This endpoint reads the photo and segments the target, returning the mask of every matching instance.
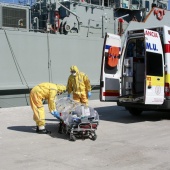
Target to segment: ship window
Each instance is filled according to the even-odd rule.
[[[145,1],[145,4],[146,12],[149,12],[150,10],[150,2],[149,1]]]
[[[91,0],[91,4],[100,5],[99,0]]]
[[[127,0],[122,0],[122,8],[129,8],[129,1]]]
[[[132,4],[138,4],[141,3],[137,0],[132,0]]]
[[[2,10],[3,26],[4,27],[14,27],[18,28],[20,26],[22,28],[26,28],[26,11],[25,9],[13,8],[7,7],[3,7]],[[22,20],[22,25],[21,23]]]
[[[163,76],[163,66],[162,55],[157,53],[147,52],[146,53],[146,67],[147,67],[146,69],[147,75],[154,76]]]

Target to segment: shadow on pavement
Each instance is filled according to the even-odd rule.
[[[146,111],[142,112],[140,116],[134,116],[129,113],[124,107],[118,106],[108,106],[104,107],[98,107],[94,108],[99,114],[100,121],[101,120],[116,122],[129,124],[127,123],[134,123],[146,121],[157,121],[166,120],[170,120],[170,114],[169,112],[151,111]]]
[[[17,131],[31,133],[35,133],[36,131],[36,127],[34,126],[9,126],[11,127],[7,127],[7,129]]]
[[[46,127],[50,132],[51,130],[51,134],[46,134],[53,138],[58,138],[66,140],[68,140],[69,142],[70,138],[68,134],[62,134],[58,133],[59,124],[58,120],[56,123],[46,123]],[[11,126],[6,128],[10,130],[17,131],[27,133],[36,133],[36,127],[34,126]],[[36,134],[39,135],[45,135],[43,134]],[[76,139],[79,140],[83,140],[81,139]],[[50,121],[50,119],[47,120]]]

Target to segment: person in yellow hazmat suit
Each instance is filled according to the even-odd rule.
[[[33,115],[33,119],[36,123],[37,128],[36,131],[37,133],[44,134],[51,133],[45,127],[45,112],[43,104],[43,100],[47,100],[48,102],[48,106],[49,110],[52,115],[60,120],[60,115],[56,110],[56,105],[55,103],[56,95],[59,95],[65,92],[66,90],[66,86],[58,84],[48,83],[50,82],[47,82],[39,84],[32,89],[30,93],[30,104],[32,109],[34,113]]]
[[[67,85],[68,97],[70,97],[70,94],[73,93],[73,99],[78,102],[80,102],[85,105],[88,105],[88,98],[92,97],[91,96],[91,86],[90,81],[88,77],[85,73],[79,71],[78,67],[76,66],[71,66],[70,69],[71,74],[68,79]]]

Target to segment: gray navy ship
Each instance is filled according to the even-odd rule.
[[[67,85],[67,79],[70,73],[69,67],[76,64],[80,71],[84,72],[89,76],[93,89],[96,90],[100,88],[100,78],[101,62],[105,33],[107,32],[120,35],[123,40],[125,38],[124,33],[129,29],[163,24],[170,25],[169,20],[169,16],[170,12],[167,9],[168,1],[132,0],[86,0],[62,1],[39,0],[30,3],[24,2],[16,4],[7,3],[0,1],[0,54],[1,58],[0,65],[0,107],[8,107],[29,105],[29,95],[31,88],[42,82],[50,82]],[[157,12],[162,10],[162,12]]]

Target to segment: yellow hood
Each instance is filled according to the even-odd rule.
[[[62,93],[66,91],[66,86],[58,84],[56,84],[57,86],[58,92],[61,93]]]
[[[79,71],[79,70],[77,66],[74,65],[70,67],[70,71],[75,71],[77,74]]]

